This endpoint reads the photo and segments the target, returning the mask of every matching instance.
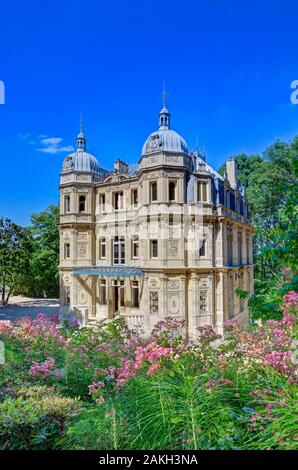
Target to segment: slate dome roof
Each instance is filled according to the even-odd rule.
[[[145,142],[142,149],[142,155],[150,154],[159,150],[164,151],[178,153],[184,153],[188,154],[188,147],[186,142],[176,131],[168,129],[161,129],[152,133],[151,133]]]

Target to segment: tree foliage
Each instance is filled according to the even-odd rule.
[[[30,267],[30,260],[32,255],[33,245],[32,235],[30,229],[21,227],[10,220],[10,219],[1,217],[0,220],[0,276],[1,298],[1,302],[4,306],[7,303],[12,292],[22,286],[22,288],[28,287],[31,278]]]
[[[50,205],[46,210],[37,214],[33,214],[31,218],[32,224],[30,228],[33,236],[33,253],[31,262],[32,280],[33,278],[32,292],[34,295],[50,297],[57,297],[59,294],[59,276],[58,272],[59,254],[59,234],[58,230],[59,216],[59,206]]]
[[[255,230],[254,239],[255,287],[256,294],[250,301],[251,309],[256,316],[266,317],[279,315],[282,295],[286,290],[296,289],[298,283],[297,276],[298,252],[297,247],[298,243],[297,208],[298,192],[297,188],[298,174],[298,136],[291,142],[287,143],[279,141],[267,148],[263,155],[256,155],[248,156],[244,154],[237,155],[239,183],[246,188],[249,204],[249,211],[252,223]],[[219,170],[222,175],[224,171],[223,165]]]

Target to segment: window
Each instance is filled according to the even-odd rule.
[[[199,250],[199,255],[200,257],[204,257],[206,254],[206,241],[205,239],[200,241]]]
[[[105,194],[101,194],[100,197],[100,202],[101,212],[105,212]]]
[[[151,240],[151,246],[150,248],[151,258],[158,258],[158,240]]]
[[[79,212],[85,212],[86,210],[86,197],[85,195],[81,195],[80,197],[79,195]]]
[[[65,243],[64,248],[64,258],[66,259],[70,258],[70,245],[69,243]]]
[[[64,198],[64,211],[66,212],[70,212],[70,196],[68,195],[67,194]]]
[[[125,306],[124,297],[124,282],[122,279],[121,281],[115,280],[113,283],[114,287],[116,290],[115,295],[116,293],[115,305],[116,310],[119,307],[123,307]]]
[[[113,263],[116,265],[122,264],[121,265],[125,264],[125,243],[124,238],[122,238],[116,237],[113,242]]]
[[[131,202],[133,207],[137,207],[138,205],[138,191],[139,190],[135,189],[133,191],[132,189],[131,196]]]
[[[106,240],[105,238],[101,238],[99,241],[99,255],[100,259],[105,259],[106,257]]]
[[[139,240],[138,236],[135,236],[132,241],[132,257],[135,258],[139,258]]]
[[[169,201],[175,201],[176,197],[176,182],[172,181],[170,181],[169,184]]]
[[[224,195],[224,204],[226,208],[230,208],[230,192],[229,190],[225,190]]]
[[[139,286],[138,281],[133,281],[132,284],[132,306],[135,308],[139,308]]]
[[[106,286],[106,280],[100,280],[100,286],[99,297],[99,301],[100,305],[106,305],[107,303]]]
[[[241,265],[242,265],[242,235],[239,231],[238,236],[238,264]]]
[[[114,209],[117,210],[123,209],[123,191],[114,193]]]
[[[207,197],[207,187],[208,183],[207,182],[203,182],[199,181],[197,187],[197,198],[198,202],[205,202],[208,200]]]
[[[157,182],[152,182],[150,185],[150,202],[154,202],[157,201]]]
[[[250,264],[250,247],[249,238],[247,235],[246,240],[246,264]]]
[[[239,303],[240,311],[241,313],[244,309],[244,299],[241,295],[240,297],[240,301]],[[239,279],[239,289],[243,290],[243,273],[241,273],[241,275]]]
[[[232,237],[233,237],[232,230],[228,230],[227,237],[227,259],[228,265],[232,265],[233,261],[233,257],[232,242],[233,242]]]

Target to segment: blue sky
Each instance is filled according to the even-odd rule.
[[[136,162],[147,135],[157,128],[157,115],[160,109],[162,84],[165,79],[169,95],[168,106],[172,116],[172,127],[186,139],[190,148],[194,148],[197,140],[201,146],[205,143],[209,162],[217,169],[231,154],[260,152],[277,139],[292,139],[298,132],[298,107],[290,104],[290,83],[298,77],[298,32],[297,25],[298,3],[290,0],[210,1],[132,1],[66,0],[42,2],[27,0],[0,3],[0,78],[6,86],[6,103],[0,106],[0,214],[24,225],[30,223],[30,215],[58,201],[58,176],[63,159],[74,144],[81,111],[84,118],[89,151],[97,157],[104,168],[112,169],[114,159],[120,157],[129,162]]]

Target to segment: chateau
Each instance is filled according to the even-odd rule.
[[[60,240],[61,318],[79,319],[81,325],[92,325],[96,321],[122,315],[130,326],[148,334],[156,323],[168,316],[185,320],[187,336],[196,338],[198,325],[211,325],[221,334],[224,320],[235,318],[243,327],[248,321],[247,301],[236,295],[237,288],[253,293],[252,229],[248,217],[247,198],[237,179],[237,161],[233,158],[227,160],[224,178],[215,171],[199,152],[190,152],[184,139],[170,127],[170,116],[164,97],[163,106],[159,114],[159,128],[145,140],[138,163],[130,166],[121,160],[115,160],[113,172],[102,169],[97,159],[87,151],[87,140],[81,128],[76,140],[76,151],[65,158],[60,176]]]

